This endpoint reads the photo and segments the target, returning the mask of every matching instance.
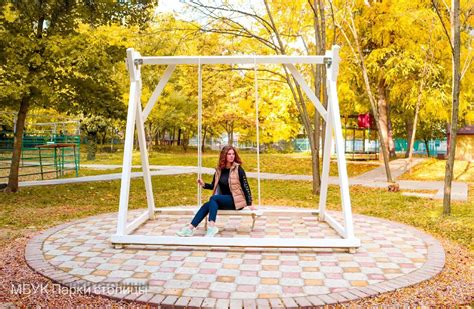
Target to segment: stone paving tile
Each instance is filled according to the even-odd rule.
[[[141,284],[148,288],[145,295],[119,294],[114,296],[163,305],[202,307],[229,306],[234,307],[305,306],[338,303],[399,288],[429,278],[439,272],[444,264],[444,252],[437,241],[413,228],[381,219],[355,215],[354,222],[356,236],[361,239],[362,245],[354,255],[340,250],[322,249],[271,249],[251,248],[247,249],[170,247],[154,246],[129,246],[121,250],[110,247],[109,238],[115,231],[116,214],[106,214],[55,227],[32,240],[25,252],[29,265],[52,277],[63,278],[72,284],[87,283],[115,282],[126,285]],[[258,219],[258,226],[254,231],[241,227],[248,224],[248,218],[221,217],[218,222],[221,232],[216,236],[239,237],[306,237],[316,232],[327,237],[338,237],[327,224],[319,222],[312,216],[298,217],[270,217]],[[172,235],[189,221],[190,217],[182,216],[160,215],[159,219],[148,222],[135,232],[150,235]],[[342,221],[340,213],[332,213],[336,220]],[[131,210],[129,221],[139,213]]]

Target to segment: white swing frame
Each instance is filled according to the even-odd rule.
[[[111,242],[117,249],[127,244],[200,246],[219,247],[262,247],[285,248],[344,248],[353,253],[360,245],[360,241],[354,234],[349,187],[336,84],[339,66],[339,46],[335,45],[323,56],[188,56],[144,57],[131,48],[127,49],[127,66],[131,81],[126,129],[118,217],[116,234],[111,236]],[[201,100],[201,65],[210,64],[283,64],[293,76],[327,124],[325,138],[319,209],[309,210],[258,210],[265,215],[291,215],[314,214],[319,215],[319,220],[327,223],[343,238],[240,238],[218,237],[214,238],[142,235],[131,234],[148,220],[156,218],[154,213],[193,214],[193,210],[156,208],[154,202],[152,184],[147,151],[144,124],[175,68],[178,64],[199,65],[199,100]],[[147,210],[127,224],[132,159],[133,142],[136,125],[147,200]],[[325,65],[327,69],[327,83],[328,105],[327,109],[322,105],[315,94],[298,71],[294,64],[314,64]],[[326,211],[331,149],[335,141],[343,219],[342,225]],[[168,65],[143,111],[141,103],[141,65]]]

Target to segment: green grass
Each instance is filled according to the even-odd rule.
[[[18,193],[12,194],[0,193],[0,244],[19,236],[26,230],[40,230],[67,221],[97,214],[117,211],[119,198],[120,180],[100,182],[53,186],[31,187],[22,188]],[[382,190],[359,187],[351,187],[351,195],[353,212],[393,220],[412,225],[435,235],[452,240],[473,250],[474,218],[473,195],[474,186],[470,185],[469,203],[452,203],[452,216],[442,217],[442,202],[412,197],[406,197],[398,193],[390,193]],[[262,203],[270,205],[292,205],[302,207],[316,207],[319,198],[311,194],[311,183],[300,181],[285,181],[267,180],[262,182]],[[189,204],[194,204],[196,200],[195,175],[180,175],[178,176],[153,176],[153,183],[156,207]],[[130,197],[130,209],[145,208],[146,199],[143,181],[139,179],[133,179]],[[339,209],[339,187],[330,186],[328,198],[328,209]],[[256,180],[250,179],[251,188],[256,188]]]
[[[88,176],[94,176],[98,175],[109,174],[122,173],[122,168],[106,169],[101,170],[97,169],[85,168],[81,168],[78,173],[79,177]],[[75,178],[76,176],[74,171],[70,171],[62,177],[60,178]],[[141,168],[132,168],[132,172],[141,172]]]
[[[427,180],[431,181],[440,180],[444,180],[445,176],[446,160],[441,160],[430,158],[421,163],[417,165],[409,171],[402,175],[400,179],[415,180]],[[474,163],[468,161],[464,161],[456,160],[454,166],[454,178],[453,180],[457,181],[470,182],[474,182]]]
[[[260,172],[308,175],[312,174],[311,163],[311,157],[309,154],[294,153],[290,154],[260,154]],[[155,165],[197,166],[197,155],[195,151],[190,150],[186,153],[182,152],[150,152],[149,157],[150,164]],[[123,156],[122,152],[114,153],[98,153],[95,160],[91,161],[85,160],[85,157],[80,159],[82,164],[122,164]],[[369,162],[367,163],[348,163],[347,168],[349,177],[358,176],[380,165],[377,163]],[[243,165],[246,171],[254,172],[257,171],[257,162],[256,153],[248,153],[242,152],[240,155],[243,161]],[[216,152],[208,152],[204,153],[202,162],[203,166],[212,168],[216,166],[219,154]],[[141,161],[139,152],[133,151],[133,164],[139,165]],[[336,162],[331,162],[330,169],[330,175],[334,176],[337,175],[337,167]]]

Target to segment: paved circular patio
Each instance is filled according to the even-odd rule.
[[[441,271],[444,265],[444,251],[439,242],[432,237],[409,226],[377,218],[359,215],[354,216],[355,231],[362,244],[354,255],[341,250],[320,249],[205,248],[150,246],[127,246],[123,249],[114,249],[110,242],[110,235],[115,233],[116,213],[91,217],[52,228],[31,240],[26,249],[26,260],[32,268],[54,281],[78,291],[86,291],[110,297],[165,305],[205,307],[224,306],[239,307],[272,306],[287,307],[308,306],[341,303],[390,291],[429,279]],[[335,232],[325,223],[319,222],[314,216],[259,217],[254,230],[250,231],[250,217],[225,216],[218,218],[219,236],[232,237],[266,237],[271,242],[271,237],[337,237]],[[160,235],[172,235],[190,220],[191,216],[160,215],[157,220],[149,221],[137,230],[135,234]],[[202,227],[195,236],[200,237],[205,233]],[[335,219],[341,220],[340,213],[333,212]],[[129,215],[130,219],[141,212],[133,211]]]

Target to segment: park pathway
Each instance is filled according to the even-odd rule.
[[[402,194],[435,199],[443,199],[444,181],[427,181],[405,180],[397,180],[401,190],[413,190],[436,191],[436,193],[405,192]],[[101,175],[87,176],[72,178],[20,182],[20,187],[77,183],[101,181],[117,180],[121,178],[121,173],[113,173]],[[377,188],[386,188],[388,185],[386,179],[384,167],[380,166],[370,171],[355,177],[349,178],[349,184]],[[172,175],[197,173],[199,169],[195,166],[172,166],[150,165],[151,175]],[[397,179],[410,168],[423,161],[423,159],[415,159],[410,163],[405,159],[398,159],[390,162],[390,167],[393,179]],[[313,176],[307,175],[279,174],[272,173],[260,173],[260,178],[268,180],[280,180],[311,181]],[[468,201],[468,185],[463,182],[452,182],[452,200],[464,201]],[[121,168],[121,165],[115,165],[83,164],[81,167],[100,170],[114,169]],[[329,184],[336,185],[340,184],[337,176],[331,176],[329,179]],[[215,169],[202,167],[201,173],[213,175]],[[135,178],[144,176],[142,172],[132,172],[130,177]],[[248,178],[257,178],[257,172],[247,172]],[[133,168],[140,168],[140,166],[133,166]]]

